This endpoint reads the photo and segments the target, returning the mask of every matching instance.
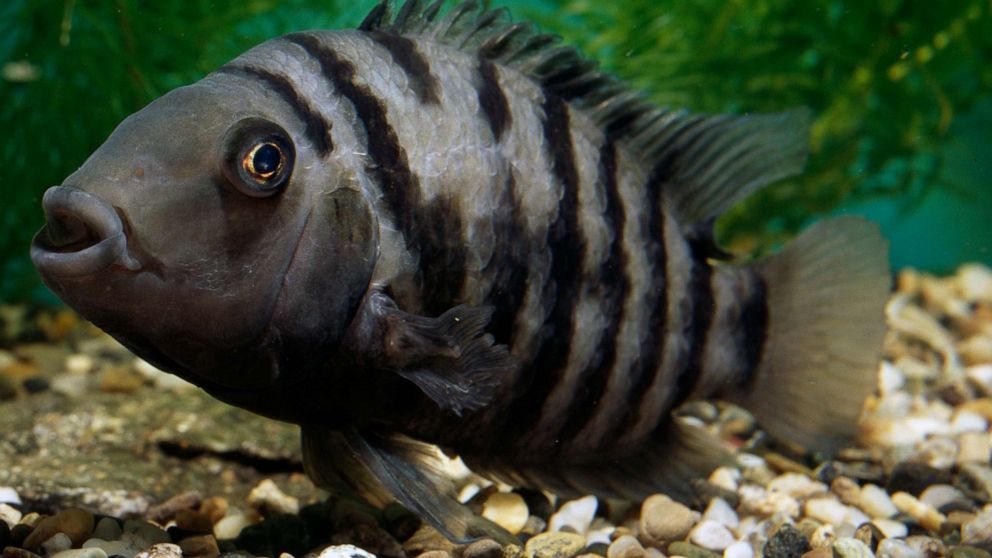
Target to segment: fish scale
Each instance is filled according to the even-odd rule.
[[[172,91],[125,121],[81,169],[45,194],[46,225],[32,243],[32,258],[49,287],[140,356],[203,387],[222,400],[302,427],[305,468],[317,484],[358,492],[378,505],[395,498],[454,540],[507,535],[458,504],[435,473],[437,448],[461,455],[474,470],[496,479],[560,492],[639,498],[659,490],[686,499],[690,480],[731,459],[727,443],[673,413],[684,402],[719,397],[749,408],[771,435],[814,449],[833,449],[853,435],[862,400],[873,388],[872,375],[884,330],[883,300],[889,282],[884,243],[875,226],[851,217],[817,223],[779,253],[752,263],[736,262],[716,245],[712,227],[718,216],[758,188],[802,169],[809,116],[802,110],[773,115],[696,115],[654,106],[555,38],[470,0],[450,8],[408,0],[394,16],[388,3],[377,6],[356,30],[299,32],[261,44],[195,84]]]

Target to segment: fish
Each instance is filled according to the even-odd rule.
[[[42,196],[45,224],[31,242],[31,257],[45,284],[69,305],[142,358],[201,387],[217,399],[264,416],[300,425],[305,470],[315,482],[380,503],[398,501],[454,541],[505,534],[459,505],[438,467],[440,454],[459,455],[475,472],[512,485],[636,500],[658,491],[687,498],[688,482],[733,458],[725,442],[678,412],[686,403],[712,398],[749,409],[771,437],[816,451],[834,451],[856,434],[862,403],[872,390],[885,327],[884,306],[891,281],[885,241],[877,226],[857,216],[820,220],[775,254],[756,260],[726,252],[713,237],[716,218],[763,186],[801,172],[807,155],[810,111],[799,109],[773,114],[698,114],[656,106],[554,36],[472,0],[453,6],[408,0],[396,8],[387,1],[376,6],[356,29],[302,31],[263,42],[193,84],[168,92],[123,121],[79,169]]]

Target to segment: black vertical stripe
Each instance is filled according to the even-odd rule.
[[[325,157],[334,149],[330,133],[331,124],[308,103],[296,90],[287,77],[253,66],[234,66],[228,65],[217,70],[218,73],[227,73],[256,79],[264,83],[290,106],[305,126],[305,135],[316,148],[321,157]]]
[[[668,266],[662,186],[671,175],[673,162],[678,158],[673,154],[657,163],[649,176],[645,190],[648,197],[647,220],[647,260],[651,268],[653,288],[649,289],[645,303],[650,309],[647,328],[640,347],[639,358],[632,367],[631,373],[635,375],[629,392],[630,402],[627,413],[617,423],[606,440],[616,440],[636,425],[642,408],[659,373],[663,359],[663,348],[668,332],[667,312],[669,303]]]
[[[480,55],[478,61],[478,101],[485,115],[491,131],[496,140],[500,140],[505,132],[511,124],[512,118],[508,101],[499,83],[496,69],[494,64]]]
[[[604,217],[607,227],[614,233],[607,257],[600,268],[598,281],[607,319],[607,323],[593,358],[582,373],[578,389],[567,412],[567,420],[557,437],[564,441],[572,440],[595,415],[598,402],[602,396],[612,374],[627,373],[615,369],[618,357],[617,350],[621,325],[625,318],[625,304],[631,288],[631,280],[626,272],[627,258],[623,244],[623,234],[626,222],[626,215],[619,192],[616,144],[611,139],[601,147],[599,155],[599,181],[603,186],[606,195]]]
[[[437,314],[453,306],[464,279],[466,252],[460,213],[450,200],[439,199],[433,201],[430,207],[424,207],[418,180],[410,169],[406,152],[402,147],[395,131],[389,123],[385,103],[366,86],[356,83],[356,69],[352,63],[340,57],[315,36],[305,33],[294,33],[283,38],[299,46],[320,64],[322,74],[333,86],[335,91],[350,100],[367,137],[367,151],[372,164],[368,170],[381,189],[391,218],[403,235],[407,248],[419,255],[419,276],[425,290],[423,304],[425,310]],[[427,279],[443,283],[426,284]]]
[[[511,442],[519,437],[519,433],[533,427],[539,420],[545,403],[564,371],[571,349],[575,308],[579,300],[585,240],[578,223],[579,195],[579,181],[571,132],[568,107],[563,99],[547,91],[542,107],[544,141],[551,159],[553,174],[561,184],[562,192],[556,219],[549,227],[546,244],[551,253],[550,277],[542,295],[546,305],[551,305],[551,310],[540,332],[541,339],[534,363],[521,373],[514,391],[518,396],[507,414],[512,422],[512,428],[503,428],[504,441]]]
[[[440,85],[427,60],[419,50],[415,42],[409,38],[391,33],[376,31],[368,33],[371,39],[386,49],[389,53],[392,59],[405,73],[410,87],[417,96],[421,103],[436,105],[440,102],[439,90]]]
[[[489,300],[494,309],[488,330],[493,336],[497,344],[509,344],[512,339],[513,328],[521,307],[526,291],[529,269],[528,265],[532,243],[522,222],[523,214],[513,175],[510,171],[493,223],[495,252],[485,271],[492,271],[496,274]]]
[[[757,368],[763,356],[764,347],[768,332],[769,314],[766,283],[760,275],[753,273],[752,292],[743,304],[737,329],[740,333],[740,353],[743,358],[743,368],[739,386],[748,387],[754,380]]]
[[[715,305],[712,287],[712,268],[706,258],[706,244],[690,243],[692,258],[692,264],[689,283],[689,294],[692,309],[690,321],[687,356],[675,379],[674,394],[672,401],[672,408],[677,407],[685,402],[696,386],[701,375],[703,357],[705,352],[707,336],[715,314]]]

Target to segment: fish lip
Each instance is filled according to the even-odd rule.
[[[42,202],[46,217],[46,224],[33,238],[30,249],[30,256],[36,268],[44,274],[53,277],[69,278],[90,275],[116,265],[132,271],[140,270],[142,265],[127,252],[127,239],[121,217],[112,206],[97,196],[71,186],[54,186],[45,192]]]

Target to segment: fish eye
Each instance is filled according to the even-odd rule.
[[[250,118],[241,121],[230,129],[225,139],[226,154],[222,168],[222,173],[233,186],[244,194],[253,197],[266,197],[274,195],[282,191],[289,180],[295,159],[295,149],[286,131],[273,122],[259,118]]]

